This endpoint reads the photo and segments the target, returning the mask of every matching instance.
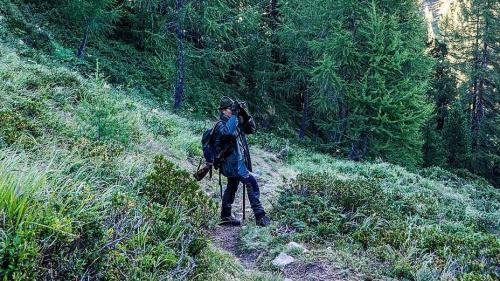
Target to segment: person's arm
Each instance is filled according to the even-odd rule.
[[[219,127],[218,131],[221,136],[236,136],[237,132],[238,122],[238,120],[234,114],[233,116],[229,118],[229,120],[225,123],[222,122],[219,126]]]

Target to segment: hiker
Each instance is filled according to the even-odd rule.
[[[215,142],[215,146],[220,150],[226,145],[232,145],[229,155],[222,160],[221,167],[221,172],[228,180],[227,186],[223,194],[221,212],[221,225],[239,226],[242,223],[232,215],[231,209],[240,181],[246,186],[248,193],[248,197],[256,220],[256,224],[260,226],[266,226],[270,224],[270,219],[267,217],[259,198],[260,194],[259,187],[255,178],[250,172],[252,171],[251,162],[248,145],[246,138],[246,134],[251,134],[255,132],[255,123],[245,108],[244,103],[239,103],[234,101],[226,96],[221,98],[219,107],[220,115],[220,124],[217,128],[217,136]]]

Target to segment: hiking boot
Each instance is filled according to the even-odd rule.
[[[221,218],[221,223],[220,221],[219,225],[226,226],[239,226],[241,225],[241,221],[237,219],[233,216],[227,216],[229,217],[225,217]]]
[[[270,225],[271,221],[266,215],[263,216],[259,218],[256,218],[256,223],[258,226],[265,227],[269,225]]]

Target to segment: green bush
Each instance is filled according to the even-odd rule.
[[[189,223],[196,227],[209,225],[211,220],[206,218],[211,218],[215,217],[216,204],[201,188],[193,176],[186,171],[179,169],[171,162],[167,160],[162,156],[155,157],[155,164],[154,171],[147,176],[145,185],[141,191],[150,198],[154,202],[174,208],[180,208],[186,212],[189,218]]]
[[[0,139],[8,145],[10,145],[16,142],[25,136],[29,136],[33,132],[37,131],[35,127],[29,120],[18,114],[13,112],[7,111],[0,111],[0,122],[2,122],[2,126],[0,128]]]
[[[174,134],[177,125],[172,119],[166,118],[160,115],[158,111],[157,110],[152,112],[146,116],[146,123],[147,125],[150,129],[153,134],[159,136],[168,137]]]
[[[201,227],[211,224],[215,215],[215,204],[186,173],[161,157],[157,158],[154,170],[145,178],[144,187],[147,197],[143,198],[121,186],[112,185],[103,189],[99,180],[89,176],[94,174],[94,168],[73,159],[62,161],[63,156],[53,155],[49,157],[63,164],[45,166],[37,163],[27,166],[17,155],[0,153],[0,277],[9,280],[56,279],[67,280],[80,279],[84,277],[113,280],[121,280],[124,274],[133,279],[155,279],[181,278],[193,273],[193,265],[197,263],[208,244]]]
[[[199,157],[203,156],[203,153],[200,140],[194,140],[188,144],[187,149],[187,153],[188,157]]]

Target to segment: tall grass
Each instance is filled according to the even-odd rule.
[[[22,228],[25,224],[29,224],[30,222],[32,208],[31,204],[32,198],[31,199],[32,194],[36,192],[45,185],[46,179],[43,175],[36,174],[32,171],[28,171],[18,163],[18,159],[14,157],[9,157],[10,159],[6,160],[4,155],[0,155],[0,208],[1,216],[0,220],[4,226],[8,226],[15,229]]]
[[[3,55],[0,59],[0,103],[4,116],[15,116],[12,122],[2,124],[0,128],[0,183],[2,200],[0,238],[0,277],[8,280],[43,279],[75,280],[92,279],[120,280],[124,278],[139,280],[178,280],[191,278],[194,273],[202,279],[212,274],[213,265],[207,265],[204,261],[217,262],[206,257],[212,252],[203,250],[210,245],[201,230],[215,220],[213,202],[181,167],[192,167],[192,157],[200,157],[199,138],[205,124],[188,120],[162,110],[158,105],[131,95],[131,89],[115,87],[102,79],[86,79],[67,69],[47,62],[39,63],[35,61],[28,63],[13,50],[0,43],[0,49]],[[154,159],[158,154],[170,158],[164,174],[156,175]],[[156,191],[173,200],[164,201],[154,196]],[[175,181],[168,180],[172,174]]]

